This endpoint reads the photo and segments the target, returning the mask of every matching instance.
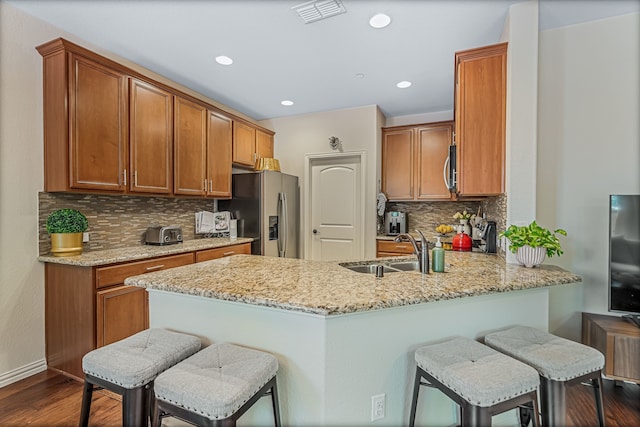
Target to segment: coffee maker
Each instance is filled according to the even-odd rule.
[[[481,242],[480,247],[483,252],[490,253],[497,253],[497,229],[495,221],[487,221],[483,220],[478,226],[482,233],[481,236]]]
[[[388,211],[385,216],[385,231],[387,235],[396,235],[406,233],[407,231],[406,214],[402,212],[394,211]]]

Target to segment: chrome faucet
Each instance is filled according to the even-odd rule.
[[[414,230],[419,233],[421,245],[420,249],[415,239],[412,235],[408,234],[401,234],[397,236],[394,240],[397,242],[405,241],[409,241],[413,246],[414,252],[418,259],[419,268],[422,274],[429,274],[429,255],[428,244],[426,239],[424,235],[419,229]]]

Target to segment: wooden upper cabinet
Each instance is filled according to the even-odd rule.
[[[232,120],[225,116],[216,112],[210,111],[209,116],[207,146],[207,173],[209,185],[207,190],[207,194],[214,197],[227,198],[231,198],[232,158]]]
[[[455,88],[455,112],[457,155],[458,193],[463,196],[478,196],[495,195],[504,193],[505,169],[506,80],[507,42],[481,48],[457,52],[455,58],[456,69]]]
[[[208,112],[206,107],[176,96],[174,103],[174,194],[204,196],[208,188],[207,177],[207,120]],[[229,159],[229,168],[232,163]]]
[[[448,200],[452,197],[443,177],[448,173],[448,166],[447,162],[449,146],[452,142],[453,122],[440,122],[438,123],[390,128],[383,128],[382,153],[382,190],[389,200],[396,201],[431,200]]]
[[[113,70],[89,58],[64,50],[62,41],[56,40],[38,47],[43,57],[44,102],[45,178],[45,191],[80,191],[93,190],[111,192],[125,192],[125,187],[128,137],[127,118],[128,95],[127,90],[127,75]]]
[[[173,144],[173,94],[144,82],[131,78],[130,83],[130,117],[129,121],[130,129],[130,192],[138,192],[160,194],[170,194],[173,189],[172,152]]]
[[[439,200],[437,199],[447,200],[451,199],[451,194],[445,180],[446,176],[448,180],[449,163],[448,165],[449,148],[453,140],[453,123],[448,123],[436,124],[429,126],[423,126],[416,128],[417,161],[417,192],[416,199]]]
[[[233,148],[232,161],[236,164],[254,167],[256,158],[255,152],[256,129],[253,127],[241,122],[235,121],[233,123]]]
[[[36,48],[43,58],[44,151],[44,190],[48,192],[113,193],[139,193],[163,195],[187,195],[205,197],[231,197],[231,174],[232,162],[239,166],[254,167],[256,156],[273,158],[273,133],[159,81],[64,39],[58,38]]]
[[[273,135],[260,130],[256,130],[256,158],[274,158],[274,142]]]
[[[382,190],[386,195],[389,200],[413,200],[415,195],[414,190],[414,140],[415,134],[413,128],[403,128],[399,129],[383,129],[382,152]]]
[[[70,136],[71,188],[78,188],[123,191],[124,178],[126,159],[127,133],[126,106],[127,97],[126,90],[126,76],[80,56],[72,54],[70,59],[72,75],[69,100],[71,129]]]

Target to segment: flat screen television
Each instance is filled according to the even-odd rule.
[[[640,195],[610,195],[609,258],[609,311],[624,313],[624,317],[632,321],[640,328]]]

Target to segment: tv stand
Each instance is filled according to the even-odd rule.
[[[638,361],[640,357],[640,327],[630,323],[625,317],[586,313],[582,313],[582,343],[595,348],[605,355],[605,366],[603,372],[606,377],[615,380],[631,381],[640,384],[640,365]]]
[[[636,315],[626,314],[628,315],[624,315],[621,317],[633,323],[639,328],[640,328],[640,315]]]

